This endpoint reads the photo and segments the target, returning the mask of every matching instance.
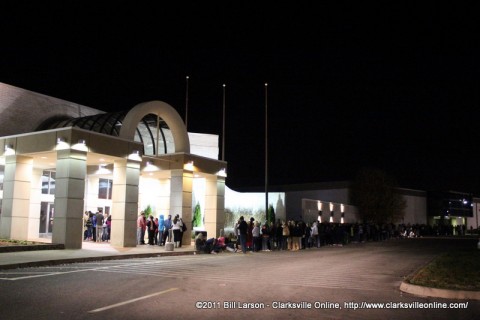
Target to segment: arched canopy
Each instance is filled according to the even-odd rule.
[[[183,121],[174,108],[164,102],[158,101],[152,101],[139,104],[127,112],[125,111],[110,113],[104,113],[78,118],[61,118],[51,119],[40,126],[37,130],[43,130],[66,127],[76,127],[104,134],[121,137],[125,139],[141,142],[144,147],[143,154],[150,155],[154,155],[165,154],[173,152],[179,152],[190,153],[190,145],[188,135]]]
[[[187,131],[182,119],[173,107],[166,103],[161,101],[151,101],[136,105],[135,107],[128,112],[123,121],[119,137],[126,139],[134,140],[135,132],[139,123],[146,115],[153,114],[163,119],[171,130],[175,146],[175,152],[179,152],[190,153],[190,145]]]

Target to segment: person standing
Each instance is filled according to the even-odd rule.
[[[173,220],[172,230],[174,239],[175,248],[178,248],[180,244],[181,231],[182,227],[182,223],[180,219],[178,213]]]
[[[163,237],[165,225],[164,215],[162,214],[159,215],[158,226],[158,245],[161,246],[163,245],[163,241],[164,241]]]
[[[104,218],[103,213],[103,208],[98,208],[98,212],[96,214],[96,242],[100,242],[102,241],[103,231]]]
[[[179,219],[181,223],[180,233],[179,246],[180,248],[182,245],[183,235],[185,231],[187,231],[186,225],[182,218],[180,217]]]
[[[239,232],[240,240],[242,248],[242,251],[245,255],[247,250],[247,245],[246,243],[247,239],[247,235],[248,225],[243,216],[241,216],[240,219],[239,228],[238,226]]]
[[[154,239],[156,226],[155,223],[153,216],[154,215],[150,215],[146,223],[146,227],[148,231],[148,245],[154,245]]]
[[[145,235],[146,226],[145,219],[145,214],[142,210],[137,220],[137,244],[140,245],[144,245],[145,243],[144,239]]]
[[[168,219],[164,221],[164,230],[163,241],[164,245],[166,242],[171,242],[171,236],[170,231],[172,228],[173,223],[172,222],[172,218],[170,214],[169,214],[167,218]]]

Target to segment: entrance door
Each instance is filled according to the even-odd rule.
[[[54,215],[54,203],[52,202],[41,202],[40,220],[39,227],[39,234],[42,235],[51,234],[52,232],[53,223]]]

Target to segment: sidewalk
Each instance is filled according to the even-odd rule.
[[[189,246],[183,246],[180,248],[174,248],[174,251],[166,251],[164,246],[139,245],[131,248],[117,248],[110,245],[110,243],[97,243],[84,241],[82,249],[28,250],[29,251],[6,252],[0,253],[0,269],[11,269],[23,267],[32,267],[39,266],[56,265],[68,263],[93,261],[104,260],[110,260],[136,258],[183,255],[194,255],[194,249],[193,243]]]

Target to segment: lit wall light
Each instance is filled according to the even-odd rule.
[[[222,168],[222,169],[218,171],[217,175],[223,177],[227,177],[226,169],[224,168]]]
[[[330,202],[329,206],[331,214],[330,217],[329,222],[332,223],[333,223],[334,219],[333,220],[334,215],[334,211],[333,210],[334,206],[332,202]]]
[[[105,167],[108,165],[104,164],[100,164],[97,171],[96,170],[96,174],[103,175],[113,174],[111,173],[113,172],[109,170]]]
[[[160,168],[152,163],[151,161],[147,161],[145,167],[143,169],[144,172],[151,172],[160,170]]]
[[[81,151],[88,152],[88,149],[86,145],[86,140],[82,139],[79,139],[77,143],[72,146],[72,149]]]
[[[142,161],[141,154],[140,156],[140,151],[136,150],[133,150],[131,154],[129,154],[127,158],[130,160],[138,161]]]
[[[5,156],[9,155],[13,155],[15,154],[15,150],[13,149],[13,145],[9,144],[6,144],[4,148],[4,154]]]
[[[194,171],[194,162],[192,161],[190,161],[184,164],[184,170],[193,171]]]
[[[69,145],[65,138],[61,137],[57,137],[57,143],[55,149],[58,150],[62,150],[69,149],[70,146]]]

